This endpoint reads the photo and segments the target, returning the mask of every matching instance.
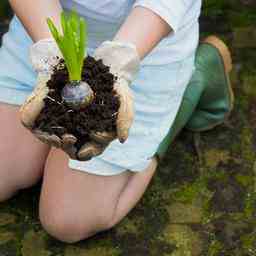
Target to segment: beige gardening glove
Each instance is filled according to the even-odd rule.
[[[27,128],[31,130],[32,133],[42,141],[48,144],[53,146],[60,147],[62,141],[55,135],[50,135],[39,130],[34,130],[33,128],[35,121],[40,113],[44,106],[44,99],[46,98],[49,91],[48,87],[46,85],[48,80],[49,80],[53,70],[53,68],[58,62],[61,57],[61,54],[54,40],[50,38],[48,39],[44,39],[32,45],[30,49],[30,57],[31,63],[34,69],[38,75],[35,88],[31,95],[27,99],[20,109],[21,119],[22,124]]]
[[[33,92],[27,99],[23,105],[20,110],[22,124],[32,132],[38,139],[47,144],[54,147],[61,148],[73,158],[76,158],[76,151],[73,145],[75,144],[77,140],[73,135],[69,134],[64,135],[60,138],[53,134],[49,134],[40,130],[34,128],[34,124],[40,113],[44,107],[44,100],[47,96],[49,89],[47,86],[47,83],[50,78],[53,71],[53,67],[58,64],[59,60],[62,56],[54,40],[52,39],[43,39],[33,45],[30,50],[30,58],[32,65],[34,69],[38,74],[37,83]]]
[[[33,67],[38,73],[37,85],[34,91],[21,108],[21,120],[25,127],[31,130],[36,137],[42,141],[54,147],[61,148],[73,159],[77,159],[82,161],[88,160],[102,153],[111,141],[117,138],[123,143],[127,139],[130,128],[132,124],[134,114],[133,105],[133,98],[129,86],[138,71],[140,61],[136,49],[133,45],[116,42],[104,42],[95,52],[95,59],[102,59],[104,64],[110,67],[110,70],[117,78],[114,88],[120,100],[120,106],[117,121],[117,134],[103,133],[92,133],[91,138],[92,142],[86,144],[77,152],[75,145],[77,138],[71,134],[66,134],[59,138],[58,136],[49,134],[33,128],[35,121],[39,115],[44,106],[44,101],[49,91],[46,85],[52,73],[52,69],[57,63],[61,55],[55,43],[52,39],[46,39],[38,42],[31,47],[30,56]]]
[[[114,85],[114,89],[119,97],[120,103],[120,107],[118,112],[117,123],[117,134],[113,134],[105,132],[103,133],[92,133],[91,136],[92,142],[87,144],[82,147],[78,154],[80,159],[89,159],[102,153],[112,140],[118,138],[121,143],[124,143],[127,139],[129,134],[129,130],[133,122],[134,116],[134,107],[133,96],[129,86],[134,79],[136,75],[139,70],[140,64],[140,59],[135,46],[132,44],[114,41],[105,41],[95,52],[93,57],[97,60],[102,60],[103,64],[110,67],[110,72],[116,76],[116,81]]]

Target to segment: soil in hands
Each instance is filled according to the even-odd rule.
[[[103,64],[101,60],[96,61],[93,57],[88,56],[84,61],[82,76],[82,80],[88,83],[94,92],[95,96],[91,104],[84,109],[72,109],[63,102],[61,95],[62,89],[69,81],[68,72],[63,59],[61,59],[59,63],[55,68],[50,80],[48,81],[47,85],[50,90],[47,97],[44,99],[45,105],[34,125],[34,129],[39,129],[50,134],[54,134],[60,137],[66,133],[74,135],[79,140],[75,145],[78,151],[84,143],[89,142],[90,138],[89,135],[91,131],[104,132],[102,131],[112,132],[116,132],[116,126],[117,114],[120,104],[119,100],[113,89],[115,79],[114,75],[110,73],[109,68]]]

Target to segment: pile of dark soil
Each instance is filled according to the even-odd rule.
[[[116,132],[116,124],[117,114],[120,104],[119,100],[113,89],[115,79],[114,75],[110,73],[109,68],[103,64],[101,60],[96,61],[93,57],[88,56],[84,61],[84,65],[82,75],[82,80],[88,83],[94,92],[95,96],[91,104],[84,109],[76,110],[77,109],[72,109],[62,100],[61,93],[64,86],[69,82],[68,77],[68,72],[63,59],[59,63],[55,68],[53,74],[47,84],[50,90],[47,97],[45,99],[45,106],[37,119],[33,128],[56,135],[60,137],[66,133],[74,135],[78,140],[76,147],[79,150],[83,144],[90,141],[89,134],[91,131],[104,132],[102,131],[112,132]]]

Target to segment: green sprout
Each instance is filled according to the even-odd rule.
[[[61,15],[61,24],[63,35],[60,33],[50,18],[47,19],[47,23],[51,32],[51,33],[55,40],[63,56],[66,65],[68,70],[69,76],[70,81],[81,81],[82,71],[84,60],[86,54],[87,38],[87,26],[85,21],[83,18],[79,17],[76,11],[72,10],[69,14],[62,12]]]
[[[84,60],[86,54],[87,40],[87,27],[84,19],[80,18],[77,13],[73,10],[69,15],[64,12],[61,13],[61,25],[63,34],[60,33],[50,18],[47,19],[48,26],[63,56],[69,75],[69,83],[66,84],[62,90],[61,95],[65,103],[71,107],[76,108],[82,108],[87,106],[91,103],[94,98],[94,93],[89,84],[82,80],[82,72]]]

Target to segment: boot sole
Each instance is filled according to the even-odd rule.
[[[223,65],[225,70],[226,78],[228,86],[229,95],[230,103],[230,109],[226,116],[227,119],[234,107],[234,101],[235,97],[234,96],[234,92],[231,84],[230,77],[230,73],[233,67],[231,54],[230,51],[225,43],[217,37],[215,36],[209,36],[201,42],[209,44],[216,48],[218,51],[221,57]]]

